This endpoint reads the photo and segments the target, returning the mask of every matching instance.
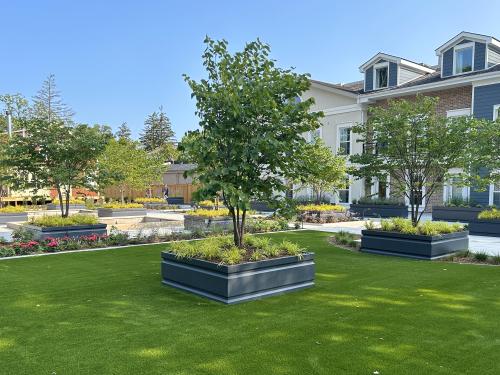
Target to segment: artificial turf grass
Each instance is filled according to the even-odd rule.
[[[300,231],[268,235],[278,241],[285,239],[296,241],[316,252],[316,286],[311,289],[233,306],[227,306],[163,286],[160,282],[160,252],[166,245],[152,245],[88,253],[78,253],[14,260],[0,261],[0,374],[356,374],[371,374],[375,371],[385,374],[498,374],[500,367],[497,356],[500,349],[500,268],[494,267],[407,260],[341,250],[327,243],[328,233]]]

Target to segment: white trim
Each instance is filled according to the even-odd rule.
[[[493,106],[493,121],[495,121],[499,118],[498,117],[500,106],[500,104],[497,104]]]
[[[466,32],[461,32],[451,39],[436,49],[435,51],[438,56],[440,55],[454,45],[459,43],[460,41],[464,39],[481,42],[483,43],[495,45],[500,47],[500,41],[492,37],[484,35]]]
[[[385,62],[373,65],[373,79],[372,86],[373,90],[388,88],[389,86],[390,76],[389,78],[390,70],[390,64],[387,60]],[[382,69],[383,69],[386,68],[387,70],[387,79],[386,86],[381,87],[377,87],[376,82],[377,84],[377,70]]]
[[[470,73],[476,70],[474,69],[475,57],[475,42],[469,42],[471,43],[458,44],[453,47],[453,76],[457,76]],[[468,48],[472,48],[472,55],[471,70],[469,71],[457,73],[457,62],[456,55],[457,51],[463,50],[466,49],[470,49]]]
[[[352,128],[353,124],[352,122],[345,122],[347,123],[336,124],[337,128],[336,141],[336,145],[335,154],[338,155],[344,156],[348,156],[352,155],[353,150],[352,147],[353,147],[352,142],[353,140],[351,128]],[[338,152],[340,148],[340,130],[346,128],[350,129],[349,130],[349,153],[345,154],[339,154]]]
[[[459,76],[451,78],[438,82],[419,85],[406,88],[400,88],[392,89],[387,91],[377,92],[360,95],[358,102],[360,104],[368,103],[372,99],[376,99],[387,98],[396,96],[400,96],[404,94],[410,94],[416,92],[437,91],[437,89],[464,86],[470,83],[474,83],[474,86],[480,86],[480,83],[476,83],[473,81],[487,81],[493,79],[500,79],[500,72],[496,71],[479,75],[463,76]],[[483,85],[492,84],[490,83],[486,83]]]
[[[489,187],[489,201],[488,203],[491,207],[493,204],[493,200],[495,191],[496,192],[500,192],[500,190],[494,190],[495,184],[491,183]]]
[[[359,67],[359,72],[363,73],[377,61],[381,59],[391,62],[393,62],[399,65],[400,64],[414,69],[422,72],[431,73],[435,72],[435,70],[427,67],[399,57],[379,52],[365,63]]]
[[[338,190],[335,194],[334,201],[335,203],[340,205],[349,206],[352,202],[352,185],[351,176],[347,175],[348,182],[348,186],[347,189],[338,189]],[[340,198],[339,190],[348,190],[348,202],[340,202]]]
[[[357,98],[358,94],[349,91],[334,87],[329,83],[310,79],[311,85],[311,87],[314,87],[322,90],[341,95],[352,98]]]
[[[353,105],[348,105],[336,107],[328,108],[321,110],[314,111],[317,112],[323,112],[325,116],[340,114],[359,111],[362,111],[362,106],[358,104],[351,104]]]
[[[453,117],[470,116],[471,114],[471,108],[462,108],[464,109],[459,109],[449,110],[446,112],[447,116],[447,118]]]
[[[377,195],[378,198],[379,188],[379,180],[378,178],[374,178],[370,190],[371,195],[373,196]],[[386,183],[387,183],[386,190],[386,194],[385,198],[389,198],[390,196],[390,176],[387,176]]]
[[[419,208],[418,212],[422,212],[426,206],[426,201],[428,197],[427,198],[423,196],[426,194],[426,186],[423,186],[422,189],[422,201],[420,205],[419,204]],[[405,193],[405,203],[408,207],[409,212],[411,209],[410,201],[407,195]]]

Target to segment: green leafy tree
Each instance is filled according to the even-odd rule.
[[[154,112],[148,116],[144,123],[145,127],[140,136],[140,141],[143,147],[147,151],[152,151],[173,143],[175,139],[175,135],[170,120],[167,116],[162,107],[160,107],[158,112]]]
[[[408,198],[411,209],[411,218],[414,225],[418,223],[424,210],[419,210],[425,200],[426,207],[431,196],[440,188],[448,177],[450,168],[462,168],[465,172],[475,157],[473,150],[474,137],[470,134],[475,132],[478,122],[469,117],[446,118],[437,114],[436,109],[438,99],[424,96],[417,96],[416,101],[398,100],[389,101],[387,108],[381,107],[371,107],[368,122],[354,126],[352,131],[360,135],[360,141],[364,143],[364,153],[351,156],[350,160],[359,167],[351,173],[358,177],[363,177],[369,181],[376,177],[382,179],[391,176],[391,192],[395,195]]]
[[[181,148],[197,166],[189,173],[195,176],[201,185],[200,193],[210,199],[220,193],[233,221],[234,244],[241,248],[243,241],[245,220],[251,199],[279,203],[288,188],[287,180],[302,180],[306,175],[301,158],[307,141],[300,134],[319,128],[320,113],[309,113],[313,99],[301,101],[296,99],[310,87],[308,76],[294,73],[291,69],[276,68],[275,61],[269,58],[270,47],[258,40],[247,44],[242,51],[232,54],[228,50],[226,41],[215,41],[206,37],[206,49],[203,55],[203,64],[209,76],[198,82],[185,75],[196,102],[196,112],[200,119],[200,129],[190,133]]]
[[[304,148],[303,158],[305,162],[304,167],[308,173],[306,183],[301,185],[303,187],[308,187],[312,189],[316,203],[322,202],[325,193],[336,191],[345,185],[347,170],[345,157],[334,155],[330,149],[324,143],[320,138],[315,137],[311,143]]]
[[[131,131],[126,122],[123,122],[119,127],[117,133],[116,131],[115,137],[118,141],[119,140],[123,139],[127,141],[131,141]]]
[[[10,113],[12,117],[12,121],[14,129],[19,129],[19,125],[22,120],[28,118],[29,109],[29,105],[28,101],[20,94],[5,94],[0,96],[0,102],[3,108],[1,109],[0,116],[0,127],[1,131],[7,131],[7,119],[6,112]]]
[[[51,74],[47,78],[43,83],[41,88],[33,98],[32,115],[33,117],[44,120],[50,123],[54,121],[62,121],[66,123],[71,123],[73,120],[74,112],[68,105],[63,102],[60,91],[57,88],[55,80],[55,75]]]
[[[59,120],[51,121],[35,118],[36,119],[23,120],[21,125],[26,129],[26,136],[16,134],[8,141],[8,148],[9,152],[3,155],[2,164],[8,168],[11,174],[10,181],[13,187],[23,189],[32,189],[35,195],[39,189],[55,187],[57,191],[60,203],[61,217],[68,217],[69,203],[72,189],[77,187],[95,190],[97,173],[97,159],[105,147],[111,135],[98,126],[91,127],[83,124],[71,125],[66,124]]]

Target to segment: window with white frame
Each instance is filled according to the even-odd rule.
[[[494,105],[493,110],[493,121],[495,121],[500,118],[500,104],[496,104],[498,105]]]
[[[492,184],[491,188],[492,190],[491,197],[492,195],[491,205],[493,205],[497,207],[500,207],[500,183],[495,183],[497,184]]]
[[[345,180],[345,184],[339,189],[338,190],[337,195],[338,193],[338,203],[342,203],[346,204],[350,203],[350,183],[348,175]]]
[[[464,44],[455,46],[454,51],[454,74],[460,74],[470,72],[473,70],[473,60],[474,48],[473,44]]]
[[[376,197],[381,199],[388,198],[390,195],[390,188],[389,179],[390,178],[387,177],[383,178],[375,178],[373,184],[372,183],[371,193],[373,197]]]
[[[382,63],[374,66],[374,88],[377,89],[388,87],[389,66],[388,63]]]
[[[343,126],[345,127],[339,127],[338,130],[338,149],[337,153],[340,155],[350,155],[351,151],[351,128],[349,127]]]
[[[452,201],[460,201],[468,199],[468,191],[467,187],[463,186],[459,177],[451,177],[448,182],[445,188],[446,194],[445,198],[447,202]]]

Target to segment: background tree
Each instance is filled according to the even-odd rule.
[[[411,217],[413,224],[417,224],[431,197],[449,176],[449,169],[454,168],[462,168],[466,170],[475,154],[471,152],[474,137],[471,136],[478,122],[468,117],[446,118],[437,114],[436,109],[438,99],[418,95],[415,101],[397,100],[389,101],[387,108],[379,107],[371,107],[368,121],[364,124],[357,124],[352,131],[360,135],[360,141],[365,143],[365,150],[363,154],[351,156],[350,160],[360,167],[352,172],[355,176],[370,179],[376,177],[382,179],[391,176],[391,193],[408,199],[411,209]],[[425,200],[423,210],[418,210]]]
[[[202,184],[201,190],[209,199],[220,192],[233,220],[234,245],[241,247],[243,242],[245,220],[250,201],[254,199],[277,203],[288,188],[287,180],[300,180],[306,173],[300,166],[306,142],[301,134],[318,128],[320,113],[309,113],[313,100],[298,101],[298,97],[310,87],[308,75],[299,75],[288,69],[281,69],[275,66],[275,61],[269,58],[270,48],[258,40],[247,44],[243,50],[234,54],[228,53],[226,41],[216,41],[206,38],[206,49],[203,55],[203,63],[209,77],[197,82],[185,75],[196,102],[196,112],[200,119],[200,129],[190,133],[187,138],[195,141],[183,143],[182,148],[196,164],[196,168],[190,172]]]
[[[143,147],[147,151],[153,151],[168,144],[172,144],[175,139],[175,133],[173,132],[170,120],[167,116],[162,107],[160,107],[158,112],[154,112],[148,116],[144,123],[145,127],[140,136],[140,141]]]
[[[68,217],[69,203],[72,189],[77,187],[95,190],[97,173],[97,158],[104,149],[111,135],[98,126],[91,127],[81,124],[69,126],[60,120],[50,121],[36,118],[22,121],[22,125],[26,130],[26,137],[16,133],[9,141],[9,152],[3,155],[2,165],[6,166],[11,173],[10,178],[11,183],[15,188],[26,189],[32,189],[35,195],[39,189],[54,187],[57,191],[60,203],[61,217]]]
[[[115,133],[115,137],[118,141],[119,140],[123,139],[127,141],[131,141],[131,131],[126,122],[123,122],[119,127],[117,132]]]
[[[0,131],[7,131],[7,120],[6,111],[10,112],[14,129],[19,129],[20,121],[28,117],[29,109],[29,101],[20,94],[4,94],[0,96],[0,102],[2,106],[0,110]]]
[[[50,123],[53,121],[59,120],[70,124],[75,113],[71,108],[62,101],[61,92],[56,88],[55,75],[51,74],[47,78],[43,83],[41,88],[33,98],[33,104],[32,108],[34,117],[45,120]]]
[[[321,203],[324,197],[325,193],[337,191],[345,185],[347,170],[345,157],[334,155],[329,147],[328,148],[320,138],[315,137],[311,143],[305,147],[303,154],[304,167],[308,174],[307,181],[301,186],[311,188],[316,203]]]

